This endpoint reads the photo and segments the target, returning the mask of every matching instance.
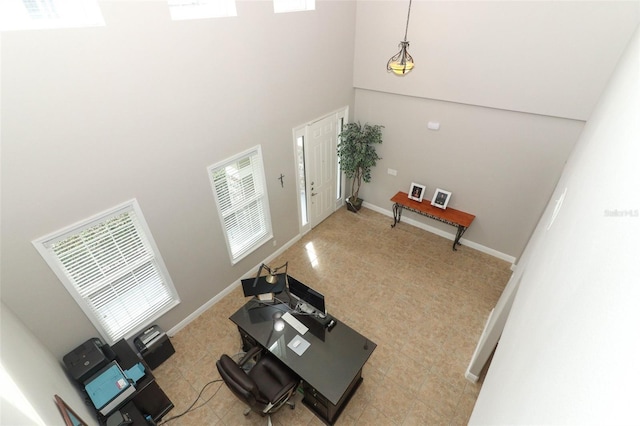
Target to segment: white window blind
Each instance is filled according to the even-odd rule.
[[[179,299],[135,200],[107,213],[36,241],[34,244],[103,336],[110,344],[142,328],[177,304]]]
[[[272,237],[271,223],[269,211],[269,205],[264,175],[261,147],[257,147],[208,168],[208,171],[232,263],[235,263]]]

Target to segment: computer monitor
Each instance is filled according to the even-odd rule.
[[[102,415],[106,416],[112,412],[132,394],[135,392],[135,388],[126,376],[116,361],[112,361],[84,383],[85,390],[95,407]]]
[[[311,313],[315,311],[322,317],[326,316],[325,300],[323,295],[307,286],[289,275],[288,280],[290,294],[299,300],[300,308],[303,312]]]

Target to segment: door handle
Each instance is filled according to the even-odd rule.
[[[312,191],[311,196],[313,196],[317,195],[317,193],[313,193]]]

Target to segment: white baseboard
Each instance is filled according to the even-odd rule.
[[[240,278],[232,283],[223,290],[197,309],[192,313],[169,330],[166,333],[171,337],[173,336],[185,327],[208,309],[214,305],[231,292],[241,284],[241,279],[254,277],[257,269],[260,265],[258,264]],[[262,263],[267,263],[267,264],[277,257],[298,241],[302,236],[299,234],[293,238],[268,257]]]
[[[508,262],[512,264],[516,261],[515,257],[498,251],[461,237],[460,242],[469,247]],[[455,234],[451,233],[415,220],[410,218],[403,218],[402,222],[409,224],[453,241],[455,240]],[[366,202],[363,202],[363,206],[377,212],[390,217],[393,218],[393,214],[392,211],[376,206]]]
[[[465,378],[471,382],[476,383],[479,379],[479,377],[471,372],[471,368],[477,367],[475,364],[480,352],[487,337],[489,327],[491,323],[495,310],[495,308],[491,310],[491,311],[486,321],[481,335],[479,339],[466,371],[465,374]],[[484,366],[484,362],[482,365]]]
[[[198,317],[208,309],[234,290],[238,286],[240,285],[240,280],[238,280],[233,283],[227,287],[221,292],[217,294],[211,299],[201,306],[175,326],[168,330],[167,333],[170,337],[172,337],[181,330]]]
[[[465,373],[465,378],[469,381],[473,383],[477,383],[479,379],[479,377],[474,375],[467,370]]]

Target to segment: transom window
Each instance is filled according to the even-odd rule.
[[[172,20],[188,20],[237,16],[236,4],[236,0],[169,0],[168,3]]]
[[[236,263],[272,237],[272,232],[267,191],[265,181],[261,148],[259,145],[251,149],[221,162],[208,167],[208,172],[232,264]]]
[[[132,200],[112,210],[34,241],[34,245],[108,343],[112,344],[121,338],[129,337],[178,304],[180,300],[136,201]]]
[[[274,9],[274,13],[284,13],[291,12],[308,11],[315,10],[315,0],[273,0]]]
[[[17,30],[27,30],[102,26],[106,25],[96,0],[0,0],[0,31]]]

